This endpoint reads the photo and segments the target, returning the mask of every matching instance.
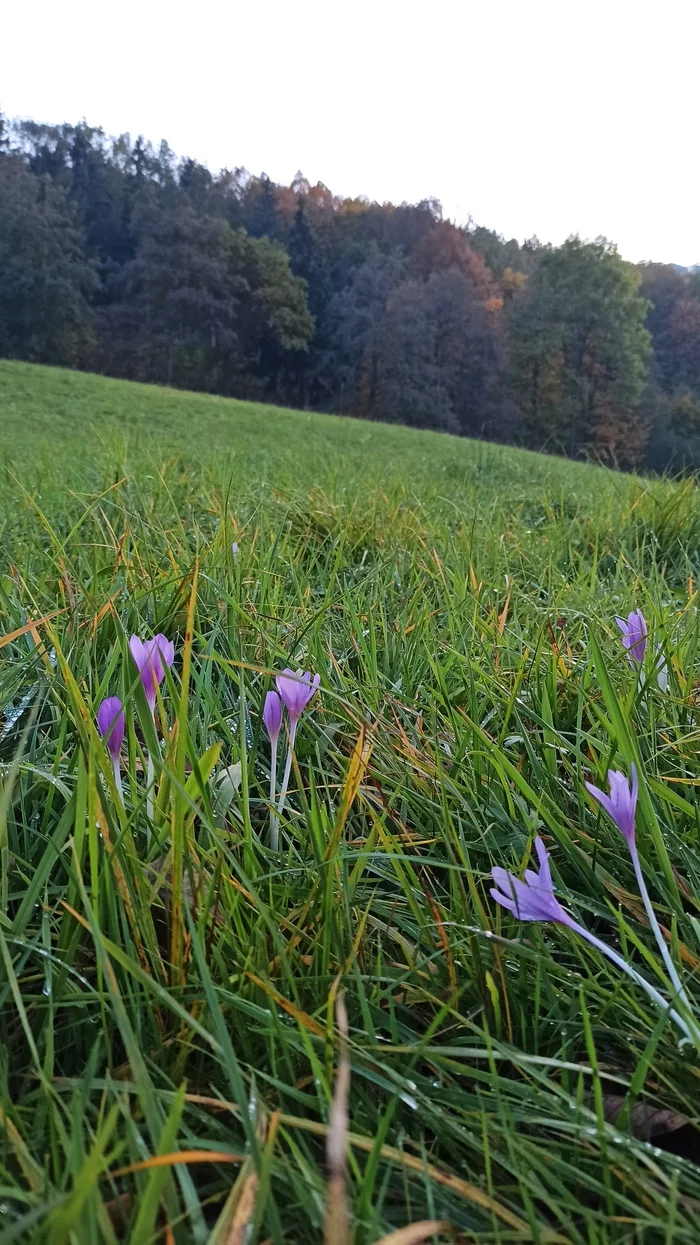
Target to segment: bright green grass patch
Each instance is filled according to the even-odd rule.
[[[596,953],[559,929],[518,925],[489,899],[491,865],[522,867],[537,830],[547,839],[562,902],[659,984],[656,947],[642,920],[622,839],[587,800],[582,778],[639,759],[650,791],[638,841],[658,914],[695,999],[700,936],[696,595],[700,518],[694,485],[649,484],[600,469],[431,434],[145,387],[55,370],[0,362],[3,477],[0,487],[0,636],[57,611],[53,621],[0,647],[0,1203],[0,1242],[166,1241],[225,1241],[241,1154],[258,1168],[251,1242],[321,1240],[326,1183],[324,1139],[338,1050],[332,1001],[342,984],[350,1017],[349,1190],[357,1245],[425,1217],[451,1223],[439,1241],[696,1242],[700,1169],[638,1137],[626,1121],[640,1102],[697,1118],[697,1061],[641,993]],[[259,714],[272,671],[288,664],[320,672],[322,686],[301,724],[279,857],[267,849],[269,753]],[[155,821],[146,821],[143,733],[126,637],[161,631],[175,639],[178,656],[164,691]],[[669,691],[635,689],[613,618],[641,605],[669,664]],[[101,697],[118,693],[128,707],[121,810],[92,720]],[[209,1151],[208,1160],[115,1174],[160,1152]],[[231,807],[221,806],[217,774],[241,761],[244,781]],[[181,694],[187,611],[194,622],[189,687]],[[599,641],[609,679],[592,662],[591,633]]]

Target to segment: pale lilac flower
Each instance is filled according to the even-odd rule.
[[[635,840],[635,817],[638,792],[638,779],[636,767],[632,763],[631,768],[632,779],[631,787],[623,773],[616,771],[607,771],[610,790],[609,796],[590,783],[584,783],[592,796],[604,807],[620,830],[628,845],[639,890],[650,924],[678,997],[689,1007],[688,1000],[655,913],[643,874]]]
[[[496,901],[523,921],[553,921],[571,927],[575,923],[555,897],[547,852],[542,839],[538,835],[534,841],[540,865],[539,873],[529,869],[525,871],[523,880],[519,880],[515,875],[501,867],[493,867],[492,877],[497,886],[490,891]]]
[[[239,546],[238,542],[234,541],[231,546],[232,555],[234,560],[234,562],[238,562],[240,554]]]
[[[320,675],[316,674],[312,677],[310,672],[295,671],[287,668],[276,678],[277,688],[280,696],[286,707],[294,727],[320,684]]]
[[[278,694],[273,690],[267,692],[262,715],[263,721],[271,740],[276,741],[279,735],[281,727],[283,710],[282,703]]]
[[[300,671],[294,672],[287,667],[275,680],[279,694],[287,709],[289,717],[289,734],[287,755],[276,814],[271,817],[271,847],[276,851],[279,843],[278,822],[284,810],[289,784],[297,725],[302,714],[320,684],[320,675]],[[273,746],[277,747],[275,739]]]
[[[98,710],[97,717],[97,723],[98,729],[115,764],[118,764],[125,728],[123,708],[121,700],[117,697],[111,697],[103,700]]]
[[[616,616],[615,620],[622,633],[622,643],[628,653],[628,657],[631,665],[642,663],[644,658],[647,638],[647,628],[645,619],[641,610],[630,611],[626,620]]]
[[[115,784],[119,799],[123,807],[124,800],[120,768],[120,753],[125,731],[124,715],[122,703],[118,697],[110,697],[102,701],[97,714],[97,725],[112,760]]]
[[[635,817],[638,794],[638,777],[636,768],[633,763],[631,767],[632,781],[630,785],[625,775],[621,771],[608,770],[609,796],[588,781],[584,784],[593,797],[608,813],[624,837],[631,852],[635,853]]]
[[[165,667],[171,667],[174,659],[174,644],[159,632],[153,639],[143,641],[136,635],[131,636],[129,644],[132,655],[139,671],[146,698],[152,713],[154,712],[158,687],[164,678]]]
[[[572,918],[560,904],[554,893],[547,852],[541,839],[537,836],[535,844],[540,864],[539,872],[527,869],[522,880],[503,868],[495,867],[491,872],[497,887],[491,890],[491,897],[521,920],[551,922],[563,925],[581,937],[605,956],[642,988],[658,1007],[667,1014],[696,1046],[700,1045],[700,1034],[694,1021],[690,1025],[646,979],[615,950]],[[679,998],[690,1010],[687,998],[674,970],[671,980]],[[666,950],[665,959],[668,967],[671,962]]]

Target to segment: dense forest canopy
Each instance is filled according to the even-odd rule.
[[[434,428],[578,456],[586,454],[624,466],[700,468],[700,275],[661,264],[629,265],[604,238],[588,244],[573,236],[560,247],[505,239],[484,227],[444,221],[438,201],[396,205],[335,197],[323,184],[311,185],[299,174],[289,187],[238,168],[213,174],[194,159],[177,160],[166,142],[156,150],[142,138],[111,137],[87,124],[54,126],[0,118],[0,355],[98,371],[122,377]]]

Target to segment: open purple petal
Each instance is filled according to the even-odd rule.
[[[554,893],[548,856],[544,843],[538,836],[535,840],[535,847],[540,865],[539,873],[529,868],[522,880],[498,865],[492,871],[492,877],[498,888],[491,891],[492,896],[504,907],[511,911],[522,921],[550,921],[570,925],[571,919],[559,902]]]
[[[625,774],[619,771],[609,770],[608,775],[610,794],[606,794],[589,782],[584,783],[591,795],[604,808],[623,835],[631,851],[635,849],[635,819],[638,794],[638,776],[636,768],[632,763],[631,770],[632,780],[630,784]]]
[[[609,796],[593,784],[587,781],[583,784],[596,801],[606,810],[613,820],[615,820],[615,808],[613,802]]]
[[[630,661],[640,665],[643,661],[646,647],[647,635],[647,625],[641,610],[634,610],[629,613],[627,620],[617,617],[615,620],[622,633],[622,642],[628,653]]]
[[[517,915],[515,901],[506,897],[501,891],[495,888],[491,888],[490,893],[493,898],[502,906],[513,913]]]
[[[155,643],[159,652],[167,668],[171,668],[174,660],[174,642],[166,637],[160,632],[155,637]]]
[[[165,667],[171,667],[174,659],[174,643],[159,632],[153,639],[142,641],[137,635],[132,635],[129,642],[131,652],[140,674],[143,687],[150,709],[154,711],[158,687],[164,678]]]
[[[320,674],[312,676],[310,672],[296,671],[286,668],[276,679],[277,690],[288,711],[291,718],[298,719],[301,715],[320,684]]]

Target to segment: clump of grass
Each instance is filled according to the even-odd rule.
[[[431,1220],[437,1241],[695,1242],[700,1169],[639,1134],[639,1106],[697,1120],[697,1064],[670,1021],[594,950],[557,928],[519,925],[489,899],[491,866],[521,867],[537,832],[547,841],[558,885],[572,911],[655,981],[660,958],[617,833],[586,796],[583,779],[635,761],[647,779],[637,841],[659,921],[696,1007],[699,926],[697,620],[688,519],[679,520],[672,546],[641,540],[632,514],[638,486],[599,470],[399,429],[385,429],[0,364],[18,427],[53,400],[52,436],[65,413],[85,426],[50,454],[42,433],[16,443],[2,486],[0,601],[0,1184],[0,1241],[199,1241],[323,1239],[328,1183],[326,1148],[339,1067],[347,1051],[347,1163],[342,1176],[355,1242],[370,1245],[398,1227]],[[320,672],[321,688],[299,726],[279,853],[268,848],[270,752],[260,713],[274,673],[287,666]],[[669,664],[669,692],[632,678],[612,617],[640,604]],[[163,682],[152,735],[126,641],[131,632],[172,636],[179,654]],[[114,693],[126,706],[122,807],[94,717],[101,698]],[[97,409],[104,441],[89,457],[79,446]],[[155,812],[148,818],[145,755],[155,756]],[[696,497],[664,483],[664,506],[688,508]],[[335,1022],[342,992],[348,1038]],[[129,443],[117,428],[130,410]]]

